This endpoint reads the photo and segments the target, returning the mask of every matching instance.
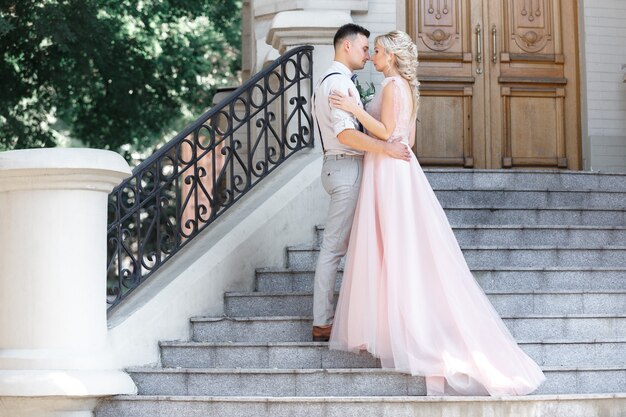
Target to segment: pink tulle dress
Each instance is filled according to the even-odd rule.
[[[479,285],[472,276],[445,214],[415,157],[408,162],[391,158],[381,154],[366,153],[364,160],[362,185],[351,234],[345,270],[330,341],[330,348],[355,352],[365,349],[381,360],[382,367],[426,377],[427,395],[525,395],[535,390],[546,379],[538,365],[520,349]],[[393,83],[395,90],[394,112],[397,116],[397,124],[391,140],[407,143],[414,124],[411,118],[410,93],[408,85],[399,77],[390,77],[383,80],[382,86]],[[378,94],[367,109],[375,118],[380,119],[382,95]]]

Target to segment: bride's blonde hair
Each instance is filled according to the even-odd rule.
[[[418,56],[418,52],[417,47],[408,34],[402,31],[393,31],[386,34],[380,35],[375,38],[375,43],[379,43],[383,47],[387,53],[393,53],[395,56],[395,63],[399,73],[409,84],[412,90],[413,106],[413,110],[412,119],[416,118],[419,106],[419,96],[420,98],[419,87],[420,84],[417,78]]]

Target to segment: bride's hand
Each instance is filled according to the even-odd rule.
[[[338,91],[333,90],[329,98],[330,105],[333,107],[338,108],[353,114],[359,109],[358,101],[357,97],[353,96],[351,90],[348,90],[349,95],[347,96]]]

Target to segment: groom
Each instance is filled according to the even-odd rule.
[[[334,90],[348,95],[349,90],[355,98],[359,96],[353,80],[357,77],[352,72],[362,69],[369,59],[368,30],[355,24],[346,24],[338,29],[334,37],[334,60],[330,67],[321,77],[314,90],[312,113],[324,155],[321,178],[323,187],[330,196],[330,202],[323,240],[321,247],[315,274],[313,309],[313,324],[312,335],[313,341],[329,341],[334,313],[334,292],[337,270],[341,259],[347,252],[349,238],[360,187],[364,152],[384,153],[393,158],[410,160],[410,150],[401,142],[389,143],[373,138],[359,131],[360,124],[353,115],[342,110],[329,107],[329,94]]]

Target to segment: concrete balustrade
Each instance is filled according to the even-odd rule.
[[[35,149],[0,153],[0,416],[76,417],[91,416],[98,399],[105,396],[134,393],[137,389],[127,374],[114,368],[107,344],[106,257],[107,195],[121,180],[130,175],[130,168],[121,156],[113,152],[88,149]]]

